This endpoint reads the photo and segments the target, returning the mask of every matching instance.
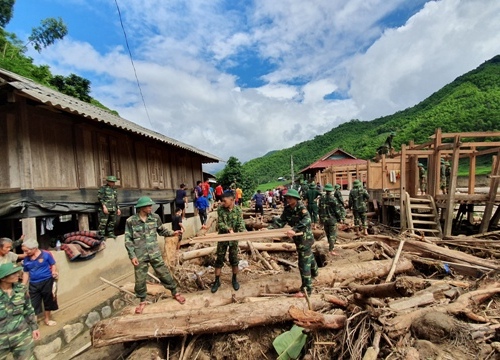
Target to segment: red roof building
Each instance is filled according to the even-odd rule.
[[[318,160],[307,167],[299,171],[299,173],[304,175],[305,178],[311,179],[316,178],[316,175],[321,172],[325,169],[333,166],[338,167],[354,165],[366,165],[367,161],[359,159],[352,155],[339,148],[337,148],[328,153],[324,155]]]

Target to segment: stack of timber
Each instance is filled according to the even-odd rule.
[[[423,238],[410,233],[399,235],[387,234],[353,238],[352,234],[339,231],[336,257],[330,254],[324,238],[316,242],[313,248],[320,267],[313,293],[308,299],[292,297],[301,287],[294,244],[282,236],[286,229],[244,233],[250,237],[240,239],[240,290],[235,292],[231,286],[231,271],[229,266],[223,267],[221,288],[213,295],[208,288],[214,277],[213,268],[199,265],[196,260],[214,258],[215,243],[231,237],[208,234],[204,241],[194,240],[181,249],[173,272],[186,298],[184,306],[176,302],[160,284],[148,283],[148,293],[153,303],[147,306],[142,315],[135,315],[133,306],[125,308],[120,315],[99,322],[91,331],[93,346],[100,347],[132,341],[150,350],[152,341],[163,340],[160,357],[175,359],[205,359],[216,358],[235,359],[278,358],[271,342],[280,334],[290,329],[294,323],[306,329],[309,340],[302,351],[301,358],[320,359],[324,358],[347,359],[493,359],[500,356],[500,280],[499,244],[487,237]],[[133,283],[122,288],[133,292]]]

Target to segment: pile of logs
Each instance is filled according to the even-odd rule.
[[[500,355],[500,280],[498,276],[500,263],[497,259],[499,244],[486,238],[467,237],[440,239],[419,238],[411,235],[373,235],[356,239],[353,234],[339,231],[338,256],[330,256],[325,238],[315,243],[314,250],[317,259],[324,260],[314,283],[314,294],[306,299],[295,298],[290,295],[300,290],[301,283],[295,253],[295,245],[283,237],[285,229],[250,232],[231,236],[207,234],[203,237],[183,241],[189,248],[181,250],[171,265],[184,290],[190,289],[183,306],[169,297],[147,306],[142,315],[135,315],[133,306],[125,308],[121,315],[99,321],[91,331],[93,347],[99,347],[133,341],[180,337],[174,359],[202,358],[210,352],[208,334],[231,333],[248,329],[296,324],[306,329],[311,337],[303,353],[314,358],[375,359],[379,358],[408,359],[430,358],[493,359]],[[229,268],[223,268],[223,286],[213,295],[206,285],[213,279],[213,271],[195,264],[194,260],[214,255],[216,241],[240,241],[241,258],[250,264],[240,277],[241,288],[238,292],[231,289]],[[166,291],[158,284],[148,284],[148,293],[156,297]],[[265,357],[277,358],[271,344],[266,345]],[[131,291],[134,286],[130,283],[122,289]],[[187,286],[188,282],[199,284],[195,288]],[[188,274],[199,274],[194,278]]]

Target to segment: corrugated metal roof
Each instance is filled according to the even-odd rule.
[[[223,161],[222,159],[209,153],[166,136],[154,131],[150,130],[93,105],[79,100],[61,93],[42,85],[36,83],[31,80],[19,75],[0,68],[0,84],[4,82],[15,88],[21,93],[26,95],[33,99],[67,112],[79,115],[89,119],[104,123],[117,128],[160,141],[169,145],[187,150],[204,157],[207,163]]]

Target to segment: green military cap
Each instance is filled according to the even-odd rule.
[[[334,187],[332,186],[333,185],[329,183],[324,186],[324,190],[328,192],[334,191]]]
[[[443,165],[445,162],[444,158],[441,158],[440,161]]]
[[[106,177],[106,181],[113,182],[117,182],[117,180],[116,176],[112,175]]]
[[[446,161],[444,162],[445,166],[450,166],[450,162]]]
[[[0,279],[2,279],[8,276],[18,272],[22,270],[22,267],[20,266],[16,266],[12,263],[11,262],[4,264],[0,265]]]
[[[338,184],[335,184],[334,188],[338,190],[339,189],[342,187]]]
[[[315,189],[316,187],[316,185],[312,183],[312,184],[309,185],[309,189]]]
[[[146,206],[155,205],[155,202],[150,198],[146,196],[144,196],[139,198],[137,204],[134,206],[137,208],[145,207]]]
[[[289,189],[285,195],[285,197],[295,197],[293,198],[301,199],[301,198],[297,190],[293,189]]]
[[[353,186],[358,187],[356,186],[361,186],[362,184],[360,180],[357,179],[353,181]]]
[[[424,165],[423,164],[419,162],[418,165],[418,167],[424,167]]]

